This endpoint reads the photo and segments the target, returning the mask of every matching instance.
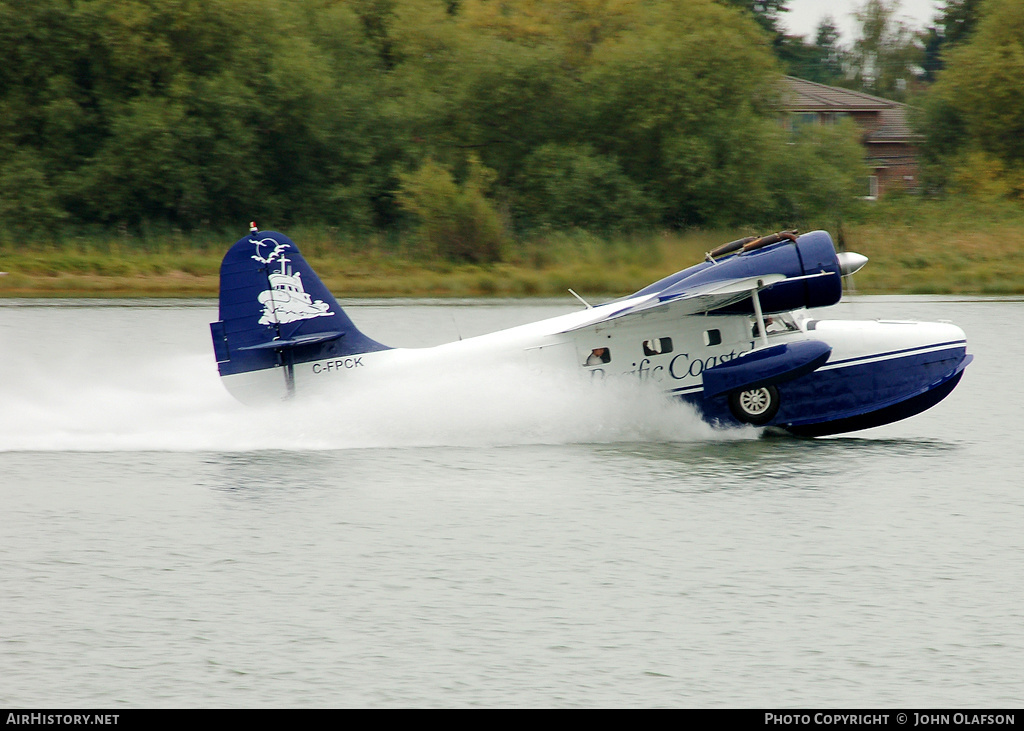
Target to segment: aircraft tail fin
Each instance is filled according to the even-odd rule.
[[[292,366],[297,363],[382,350],[388,347],[365,336],[354,324],[303,257],[292,240],[278,232],[257,230],[253,224],[250,234],[237,241],[225,255],[220,270],[219,320],[210,325],[220,375],[227,376],[283,366],[289,394],[293,389]]]

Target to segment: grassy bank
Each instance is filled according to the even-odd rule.
[[[482,296],[560,296],[570,287],[588,298],[626,294],[668,274],[701,261],[704,252],[725,241],[759,231],[743,229],[650,234],[604,238],[582,233],[558,233],[532,238],[507,251],[504,262],[487,266],[457,265],[425,259],[403,242],[374,237],[347,239],[328,229],[307,228],[288,231],[328,286],[338,297],[422,296],[443,297]],[[845,247],[868,256],[872,262],[856,276],[856,287],[861,293],[1024,295],[1024,208],[912,200],[874,206],[841,227]],[[0,297],[214,297],[217,293],[220,258],[234,238],[209,234],[191,239],[180,234],[135,239],[122,236],[71,238],[59,241],[0,242]],[[814,227],[828,228],[838,240],[838,226],[818,221]]]

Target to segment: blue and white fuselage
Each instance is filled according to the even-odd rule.
[[[818,436],[866,428],[905,418],[932,406],[954,389],[970,359],[962,329],[943,323],[819,320],[813,309],[837,303],[841,295],[840,278],[867,261],[856,255],[838,255],[825,231],[744,240],[730,250],[621,299],[546,320],[429,348],[388,348],[359,332],[288,238],[275,232],[255,232],[236,243],[225,258],[221,274],[220,320],[211,325],[219,369],[227,389],[244,403],[312,394],[323,398],[338,389],[354,389],[378,379],[414,379],[424,372],[447,372],[517,365],[558,374],[576,373],[586,380],[632,379],[694,404],[707,421],[720,426],[748,424],[779,427],[800,435]]]

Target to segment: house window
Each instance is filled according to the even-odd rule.
[[[711,329],[704,332],[704,341],[706,346],[712,346],[721,344],[722,340],[720,330],[716,329]]]
[[[850,116],[848,112],[823,112],[820,116],[821,123],[825,125],[833,125],[838,123]]]
[[[645,356],[653,356],[672,352],[673,347],[671,337],[663,337],[660,338],[643,341],[643,351]]]
[[[795,131],[803,127],[817,124],[819,120],[817,113],[795,113],[791,115],[791,128]]]
[[[873,200],[877,199],[879,188],[877,175],[868,176],[868,199]]]

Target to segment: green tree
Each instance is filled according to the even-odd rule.
[[[779,23],[782,14],[788,11],[787,0],[717,0],[723,5],[739,9],[747,13],[767,32],[772,36],[774,43],[774,37],[782,35]]]
[[[533,150],[523,163],[516,199],[516,208],[525,228],[530,228],[544,225],[554,227],[574,227],[602,230],[642,227],[650,218],[650,207],[638,185],[625,175],[617,161],[601,154],[584,144],[561,145],[550,143]]]
[[[947,172],[966,166],[975,171],[965,178],[1013,178],[1008,190],[1024,191],[1024,86],[1020,83],[1024,75],[1024,6],[1013,0],[985,0],[976,30],[970,39],[949,51],[946,66],[928,96],[923,125],[926,131],[926,151],[935,183],[940,186],[951,178]]]
[[[803,185],[800,178],[779,182],[772,168],[784,155],[777,118],[780,67],[772,55],[784,2],[631,0],[0,0],[0,41],[6,50],[0,73],[0,212],[41,225],[64,223],[200,226],[257,218],[283,226],[296,221],[324,222],[351,229],[415,225],[448,257],[485,261],[497,257],[502,239],[499,207],[523,226],[549,225],[603,228],[701,224],[772,218],[778,188]],[[458,220],[448,249],[423,227],[426,219],[445,221],[443,210],[424,207],[429,200],[449,201]]]
[[[903,22],[898,19],[899,0],[867,0],[866,4],[855,15],[860,27],[859,37],[855,40],[848,58],[851,70],[851,80],[856,87],[873,94],[897,100],[905,98],[924,55],[913,31]]]
[[[816,30],[814,43],[806,43],[802,38],[787,36],[783,52],[777,52],[787,71],[794,76],[812,81],[832,85],[844,83],[847,51],[839,44],[839,30],[830,16],[826,16],[820,22]]]
[[[459,184],[448,168],[428,159],[419,169],[401,176],[401,186],[397,197],[400,205],[418,218],[419,224],[418,233],[422,242],[432,254],[454,261],[477,263],[488,263],[500,260],[503,237],[503,228],[497,210],[485,195],[493,181],[494,173],[473,160],[466,180]]]
[[[595,64],[584,78],[583,97],[588,100],[587,114],[579,121],[595,150],[620,162],[623,172],[640,186],[663,225],[685,225],[732,221],[763,212],[767,194],[767,138],[778,127],[776,90],[779,76],[765,37],[751,20],[717,4],[695,2],[684,5],[653,2],[644,23],[595,55]]]
[[[840,34],[832,16],[827,16],[820,21],[816,30],[815,47],[817,54],[820,77],[820,83],[832,84],[842,79],[845,73],[846,52],[839,42]]]
[[[24,148],[12,151],[0,149],[0,219],[5,227],[31,234],[39,233],[59,222],[65,217],[53,187],[47,176],[42,160],[32,148]]]
[[[778,161],[774,169],[779,184],[775,189],[776,199],[775,208],[781,220],[800,226],[808,224],[832,226],[849,215],[863,191],[864,183],[869,173],[860,141],[862,130],[851,120],[844,120],[840,123],[829,125],[809,125],[801,127],[787,144],[779,148]]]
[[[932,25],[928,27],[922,36],[924,59],[922,63],[927,81],[934,81],[937,73],[944,67],[943,54],[968,39],[976,27],[982,0],[946,0]]]
[[[60,198],[63,177],[88,154],[96,133],[92,131],[98,112],[92,99],[81,91],[80,79],[84,72],[80,62],[87,52],[86,35],[78,25],[74,6],[65,0],[0,0],[0,45],[5,49],[0,68],[0,171],[5,182],[0,193],[0,209],[12,219],[5,224],[35,227],[34,220],[52,222],[63,208]]]
[[[562,64],[568,69],[577,69],[587,64],[594,50],[606,41],[613,39],[636,24],[642,11],[642,0],[519,0],[515,1],[465,0],[460,5],[460,13],[468,27],[481,31],[510,42],[527,46],[547,46],[557,50]]]
[[[281,221],[313,218],[356,226],[374,223],[374,202],[392,181],[378,172],[376,149],[389,132],[381,120],[378,86],[379,67],[358,17],[346,4],[315,0],[293,3],[277,0],[10,0],[0,3],[0,43],[10,50],[0,71],[0,150],[33,150],[44,173],[46,196],[78,221],[135,224],[157,220],[185,226],[268,214]]]

